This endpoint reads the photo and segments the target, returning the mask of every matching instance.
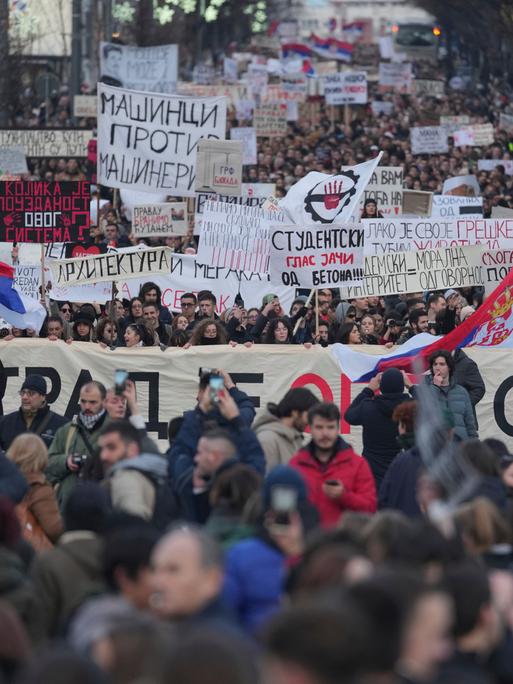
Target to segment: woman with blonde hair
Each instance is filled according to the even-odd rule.
[[[22,529],[23,536],[37,551],[52,547],[63,532],[63,525],[53,488],[46,479],[45,472],[48,462],[48,451],[46,445],[40,437],[32,433],[24,433],[15,438],[7,452],[8,458],[16,464],[26,479],[29,486],[29,490],[23,499],[16,507],[16,513]]]

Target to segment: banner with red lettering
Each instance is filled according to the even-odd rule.
[[[2,181],[0,185],[0,242],[44,243],[81,242],[89,240],[90,216],[90,183],[85,181],[46,182],[40,181]]]

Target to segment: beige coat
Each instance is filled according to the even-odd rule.
[[[296,429],[288,426],[281,422],[281,420],[273,415],[269,412],[265,410],[255,421],[252,427],[265,453],[267,468],[267,472],[277,465],[287,465],[294,454],[302,448],[303,444],[303,434]]]

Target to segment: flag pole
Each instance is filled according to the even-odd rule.
[[[41,242],[41,253],[40,257],[41,269],[41,296],[40,300],[45,309],[47,309],[46,296],[45,271],[45,244]]]
[[[301,324],[304,319],[304,316],[301,316],[296,322],[296,323],[293,330],[293,336],[296,334]],[[312,289],[305,304],[305,308],[306,307],[310,304],[315,292],[317,292],[313,289]]]

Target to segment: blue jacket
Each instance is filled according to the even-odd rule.
[[[205,522],[210,512],[210,506],[208,500],[208,492],[194,494],[192,483],[196,448],[191,456],[186,453],[179,455],[174,465],[171,463],[174,488],[179,501],[181,517],[186,520],[193,521],[201,524]],[[250,428],[245,427],[239,416],[233,420],[224,424],[234,439],[237,449],[235,457],[223,465],[219,472],[238,462],[251,466],[259,473],[263,475],[265,471],[265,457],[262,447],[255,434]],[[197,436],[198,441],[201,434]]]
[[[224,602],[235,611],[242,627],[253,633],[271,616],[279,610],[280,606],[286,572],[285,557],[279,550],[257,537],[250,537],[230,547],[225,556],[225,581],[223,591]]]
[[[224,428],[233,433],[238,433],[241,427],[250,428],[256,413],[253,403],[246,393],[234,387],[228,391],[239,408],[240,416],[237,422],[226,420],[216,408],[205,414],[197,406],[192,410],[184,413],[182,425],[171,448],[168,452],[169,466],[169,474],[173,478],[175,466],[179,457],[185,455],[189,456],[191,460],[194,459],[198,442],[205,429],[205,423],[215,423],[217,427]]]

